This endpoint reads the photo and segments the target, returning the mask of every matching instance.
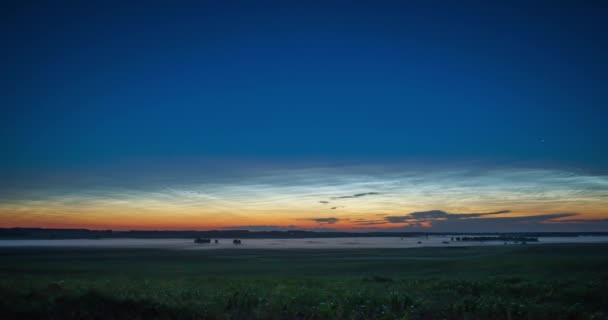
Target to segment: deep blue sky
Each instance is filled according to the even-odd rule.
[[[322,159],[330,161],[392,161],[415,158],[449,161],[455,159],[549,162],[605,172],[608,161],[608,124],[607,5],[583,1],[507,1],[453,2],[331,2],[202,1],[174,3],[137,2],[105,4],[88,1],[16,2],[2,7],[2,113],[1,119],[2,167],[4,172],[52,171],[58,168],[106,165],[132,159],[204,158],[225,159]]]
[[[608,5],[582,1],[407,1],[393,2],[229,1],[17,1],[1,4],[0,227],[173,228],[315,228],[356,229],[513,231],[608,230],[608,49]]]

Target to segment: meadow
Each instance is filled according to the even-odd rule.
[[[556,244],[450,248],[314,250],[193,250],[25,248],[0,248],[0,319],[608,319],[608,244]]]

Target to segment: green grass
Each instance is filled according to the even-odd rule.
[[[434,248],[368,250],[251,250],[183,251],[97,249],[0,249],[0,319],[336,319],[608,319],[608,245],[529,245],[522,246],[474,247],[457,249]]]

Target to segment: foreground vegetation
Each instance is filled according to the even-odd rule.
[[[608,319],[608,245],[529,245],[521,246],[368,250],[253,250],[179,251],[100,249],[0,249],[0,314],[2,319],[380,319]]]

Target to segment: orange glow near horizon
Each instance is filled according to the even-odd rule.
[[[388,230],[401,227],[415,226],[419,229],[432,229],[433,221],[424,221],[414,224],[410,222],[396,223],[383,223],[385,217],[389,214],[366,214],[345,212],[335,213],[313,211],[309,213],[299,212],[282,213],[274,212],[270,214],[251,213],[231,214],[225,216],[207,213],[200,209],[190,209],[193,211],[175,213],[175,211],[159,212],[155,210],[121,210],[117,208],[104,209],[99,207],[93,208],[71,208],[55,209],[43,208],[36,210],[19,209],[20,215],[11,215],[12,209],[4,207],[0,209],[0,227],[7,228],[19,227],[28,228],[80,228],[96,230],[208,230],[231,229],[244,229],[248,227],[271,226],[280,229],[298,229],[351,231],[364,230]],[[550,223],[562,223],[571,220],[579,221],[586,220],[590,222],[603,219],[605,215],[601,208],[595,208],[584,214],[551,220]],[[499,218],[531,217],[540,213],[528,210],[501,214]],[[337,218],[337,222],[327,223],[313,220],[329,218]],[[366,225],[358,223],[358,221],[368,221],[378,223]],[[478,209],[470,212],[488,212],[492,209]],[[491,216],[477,217],[477,219],[492,219],[497,217]]]
[[[554,170],[518,170],[508,169],[472,177],[459,171],[449,172],[410,172],[400,175],[371,175],[319,172],[312,170],[304,172],[287,172],[230,183],[192,183],[185,185],[129,189],[98,188],[20,197],[0,202],[0,227],[78,228],[124,230],[166,230],[255,229],[264,228],[287,229],[363,231],[384,230],[446,230],[500,228],[506,225],[512,228],[545,228],[549,226],[598,230],[606,227],[608,178],[603,176],[578,176]]]

